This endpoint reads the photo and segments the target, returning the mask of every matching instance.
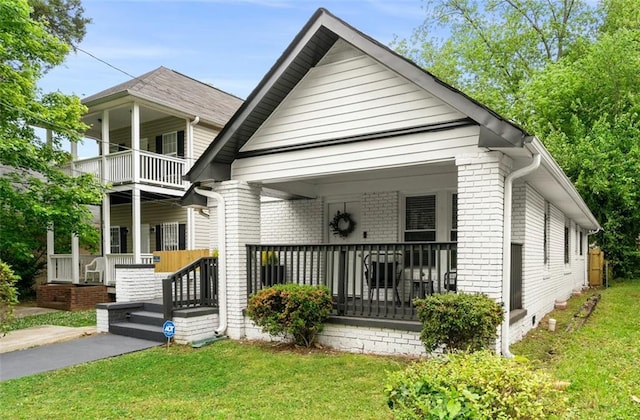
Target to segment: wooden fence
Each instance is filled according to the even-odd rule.
[[[211,251],[207,249],[200,249],[196,250],[163,251],[153,252],[153,258],[155,265],[155,272],[169,272],[173,273],[190,264],[202,257],[207,257],[211,256]]]
[[[589,286],[594,287],[598,287],[603,286],[605,260],[604,259],[604,252],[598,249],[590,249],[589,252],[588,277],[589,277]]]

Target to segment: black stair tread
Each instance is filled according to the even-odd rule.
[[[163,319],[164,317],[162,313],[143,310],[137,310],[129,313],[130,316],[142,316],[146,317],[153,318]]]
[[[162,326],[139,323],[127,321],[123,321],[121,322],[116,322],[111,324],[110,327],[119,327],[127,329],[139,329],[149,331],[158,332],[162,333]]]

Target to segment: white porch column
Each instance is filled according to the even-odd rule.
[[[71,240],[72,262],[72,283],[80,283],[80,269],[79,246],[79,239],[76,234],[72,234]]]
[[[458,169],[458,232],[457,281],[458,289],[465,292],[482,293],[502,303],[502,263],[504,224],[503,216],[504,188],[504,180],[511,167],[511,159],[500,152],[482,152],[475,154],[467,154],[455,158]]]
[[[47,230],[47,283],[51,282],[54,278],[55,274],[55,268],[53,262],[52,257],[55,253],[55,240],[53,227],[52,223]]]
[[[242,311],[246,308],[247,296],[246,244],[260,242],[260,187],[240,181],[226,181],[216,186],[216,191],[224,197],[226,204],[226,248],[225,252],[226,264],[227,327],[227,334],[230,338],[237,339],[244,337],[244,317]],[[217,218],[210,217],[210,222],[214,227],[217,222]]]
[[[105,256],[111,253],[111,242],[110,231],[111,227],[110,220],[110,196],[107,192],[103,197],[102,204],[102,255]],[[105,267],[104,280],[105,284],[107,284],[110,277],[110,265],[106,263]]]
[[[140,190],[136,183],[134,184],[131,191],[132,195],[132,233],[133,255],[134,264],[140,264],[142,260],[141,259],[141,203]]]
[[[132,188],[132,234],[133,254],[133,259],[135,264],[141,264],[141,217],[140,190],[138,185],[140,178],[140,112],[139,105],[134,102],[132,106],[131,119],[132,159],[133,187]]]
[[[107,156],[109,154],[110,130],[109,110],[104,110],[102,114],[101,139],[101,147],[100,145],[102,159],[101,164],[101,173],[102,181],[107,183],[110,179],[110,176],[108,167]]]

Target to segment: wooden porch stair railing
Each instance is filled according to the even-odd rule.
[[[218,307],[218,259],[213,257],[202,257],[179,270],[163,280],[163,304],[164,318],[167,320],[172,319],[173,310],[203,307]]]

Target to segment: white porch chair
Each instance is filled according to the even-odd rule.
[[[85,271],[84,282],[87,282],[88,273],[92,273],[92,280],[95,280],[95,273],[98,273],[99,277],[99,282],[103,284],[103,278],[105,270],[105,265],[106,265],[104,257],[98,257],[93,259],[90,263],[85,266]]]

